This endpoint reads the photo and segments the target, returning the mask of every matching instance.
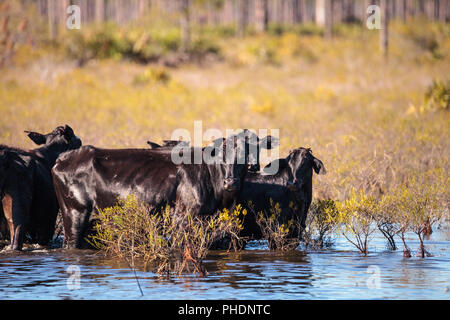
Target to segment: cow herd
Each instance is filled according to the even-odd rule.
[[[70,248],[89,248],[87,238],[92,231],[95,210],[113,206],[119,198],[125,198],[132,193],[156,211],[168,205],[174,209],[174,214],[182,214],[188,210],[194,215],[207,216],[225,208],[232,210],[239,203],[246,207],[251,203],[251,209],[245,219],[242,235],[251,239],[259,239],[263,236],[256,222],[255,213],[268,209],[271,201],[279,204],[283,216],[297,215],[303,227],[312,198],[312,175],[326,173],[323,163],[313,156],[310,149],[298,148],[290,151],[286,158],[275,160],[260,171],[259,153],[263,148],[270,149],[277,145],[277,139],[270,136],[261,139],[249,130],[228,137],[214,140],[211,145],[201,148],[189,146],[187,142],[166,141],[161,145],[148,141],[149,149],[103,149],[88,145],[84,146],[69,125],[56,127],[49,135],[26,131],[30,139],[40,147],[28,151],[0,144],[0,232],[3,238],[9,233],[11,250],[21,250],[25,239],[46,246],[53,237],[57,214],[61,211],[64,230],[64,246]],[[175,147],[179,152],[188,154],[192,161],[185,163],[175,163],[172,157]],[[196,162],[194,158],[196,153],[214,156],[227,161]],[[269,174],[272,167],[277,167],[276,172]]]

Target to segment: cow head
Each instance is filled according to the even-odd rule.
[[[242,186],[247,171],[251,170],[255,171],[259,170],[259,152],[261,148],[270,149],[277,145],[277,139],[270,136],[261,139],[255,134],[246,129],[239,133],[232,135],[227,138],[220,138],[213,141],[213,145],[208,148],[213,148],[212,156],[219,151],[221,154],[221,168],[223,176],[223,186],[224,190],[233,193],[239,192]]]
[[[299,191],[306,183],[312,179],[313,169],[316,174],[325,174],[326,170],[321,160],[314,157],[311,152],[311,149],[307,148],[296,148],[298,149],[291,150],[288,157],[285,159],[286,163],[289,167],[292,175],[292,181],[287,182],[290,189]]]
[[[38,145],[50,145],[57,144],[62,146],[66,151],[74,149],[79,148],[82,144],[81,140],[75,135],[73,130],[70,126],[67,125],[63,126],[59,126],[50,133],[46,134],[43,134],[35,132],[25,131],[31,140]]]
[[[209,164],[213,164],[219,174],[219,179],[218,183],[222,183],[223,189],[228,192],[234,193],[239,191],[241,187],[241,181],[246,173],[246,164],[239,164],[238,162],[237,141],[234,139],[218,138],[211,143],[213,144],[205,148],[203,152],[211,156],[214,162],[211,162],[208,157],[204,160]]]
[[[256,134],[251,131],[245,128],[242,133],[238,134],[245,137],[248,150],[245,151],[248,152],[248,170],[254,172],[258,172],[260,169],[260,153],[262,149],[272,149],[277,147],[278,143],[278,138],[269,135],[263,138],[259,138]]]

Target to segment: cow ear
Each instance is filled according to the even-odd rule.
[[[320,174],[321,175],[326,174],[326,170],[321,160],[314,158],[313,163],[313,167],[316,174]]]
[[[27,135],[35,144],[40,145],[44,144],[46,143],[46,139],[44,135],[41,134],[36,132],[24,131]]]
[[[279,143],[279,139],[270,135],[268,135],[259,141],[259,147],[261,148],[272,149],[277,147]]]
[[[1,151],[0,154],[0,160],[1,162],[6,161],[8,156],[8,152]]]
[[[70,126],[66,124],[64,128],[64,135],[69,142],[73,137],[75,135],[73,130]]]
[[[158,144],[150,141],[147,141],[148,146],[149,144],[150,149],[154,149],[162,147]]]

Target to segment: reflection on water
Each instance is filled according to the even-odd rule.
[[[122,262],[107,258],[95,251],[67,250],[60,249],[48,250],[37,250],[16,254],[0,253],[0,299],[7,299],[386,299],[450,299],[450,258],[448,230],[435,232],[426,243],[427,249],[433,253],[433,257],[423,259],[415,257],[408,259],[402,258],[402,252],[391,252],[386,249],[385,241],[380,237],[374,238],[370,244],[372,252],[367,258],[360,255],[342,239],[337,239],[333,249],[316,252],[297,251],[290,253],[268,252],[265,242],[254,242],[244,251],[238,253],[219,251],[212,252],[205,263],[210,276],[202,278],[195,275],[186,275],[168,279],[160,278],[154,273],[141,270],[136,272],[145,295],[141,297],[133,272]],[[73,274],[67,271],[69,266],[78,266],[80,273],[80,290],[69,290]],[[379,275],[379,287],[368,288],[368,281]],[[412,236],[409,241],[411,248],[417,248],[418,244]]]

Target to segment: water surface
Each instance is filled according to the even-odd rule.
[[[297,251],[289,253],[269,252],[265,242],[253,242],[243,252],[212,251],[205,263],[209,274],[206,278],[195,275],[184,275],[180,277],[162,278],[151,272],[138,270],[137,275],[145,296],[141,296],[134,274],[125,263],[105,257],[96,251],[55,249],[49,250],[33,250],[21,253],[0,253],[0,299],[273,299],[450,299],[450,235],[448,230],[436,230],[426,243],[426,247],[434,256],[423,259],[417,257],[403,258],[401,250],[394,252],[387,250],[385,240],[377,235],[370,243],[371,253],[366,257],[361,255],[343,239],[337,238],[333,249],[318,251]],[[418,243],[411,234],[408,241],[412,250],[418,248]],[[71,281],[78,269],[80,273],[79,290],[76,282]]]

